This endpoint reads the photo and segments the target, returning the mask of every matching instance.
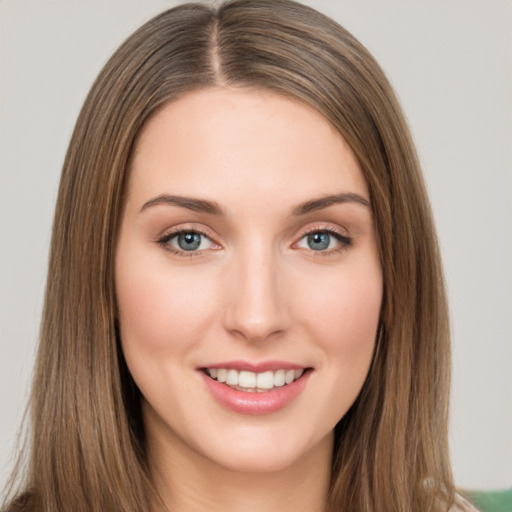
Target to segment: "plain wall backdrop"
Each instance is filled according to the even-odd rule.
[[[468,488],[496,488],[512,486],[512,1],[506,0],[313,0],[306,2],[339,21],[370,49],[391,79],[411,125],[423,166],[436,217],[445,266],[451,310],[454,354],[454,376],[452,398],[451,444],[456,484]],[[17,432],[27,398],[42,304],[52,217],[60,170],[73,125],[90,85],[108,57],[132,31],[155,14],[180,2],[157,0],[0,0],[0,488],[6,479]]]

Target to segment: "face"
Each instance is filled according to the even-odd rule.
[[[272,471],[287,467],[331,445],[334,427],[354,402],[365,380],[372,357],[382,297],[382,276],[367,187],[358,163],[345,141],[320,114],[297,102],[271,93],[236,89],[212,88],[189,94],[165,106],[146,125],[134,151],[128,192],[116,254],[116,285],[122,346],[127,365],[143,396],[142,410],[149,443],[168,453],[186,453],[233,470]]]

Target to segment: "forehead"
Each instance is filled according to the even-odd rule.
[[[140,201],[161,193],[192,194],[214,200],[247,197],[268,198],[275,201],[278,197],[299,201],[312,195],[352,192],[367,196],[366,183],[353,152],[341,136],[322,115],[298,101],[267,91],[225,88],[211,88],[189,93],[183,97],[164,106],[147,122],[136,145],[132,160],[129,197],[140,196]]]

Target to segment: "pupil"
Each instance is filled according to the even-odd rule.
[[[200,245],[201,239],[199,233],[182,233],[178,235],[178,244],[181,249],[187,251],[191,251],[197,249]]]
[[[308,243],[309,247],[313,250],[323,250],[328,248],[330,241],[330,235],[327,233],[315,233],[308,235]]]

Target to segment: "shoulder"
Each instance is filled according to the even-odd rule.
[[[455,501],[453,505],[449,510],[449,512],[478,512],[478,510],[467,500],[458,493],[455,497]]]

